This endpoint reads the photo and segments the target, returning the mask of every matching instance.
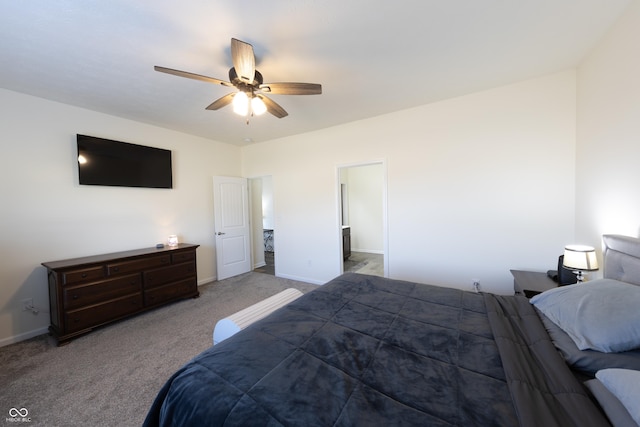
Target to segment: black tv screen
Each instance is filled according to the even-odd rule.
[[[172,173],[171,150],[162,149],[78,134],[77,140],[79,180],[80,185],[89,185],[158,188],[172,188]]]

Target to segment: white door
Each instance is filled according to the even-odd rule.
[[[247,180],[243,178],[229,177],[213,177],[214,187],[213,193],[214,203],[214,227],[216,246],[217,278],[220,280],[251,271],[250,242],[250,231],[247,187]]]

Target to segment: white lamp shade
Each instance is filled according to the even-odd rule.
[[[259,97],[255,96],[251,99],[251,104],[252,110],[255,115],[259,115],[264,114],[267,110],[266,106],[263,101]]]
[[[239,91],[233,98],[232,104],[233,106],[233,111],[237,114],[245,116],[248,114],[249,108],[249,100],[247,95],[244,91]]]
[[[569,269],[584,271],[593,271],[598,270],[598,264],[594,247],[582,245],[566,245],[564,252],[563,266]]]

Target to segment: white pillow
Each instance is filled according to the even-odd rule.
[[[628,351],[640,347],[640,287],[610,279],[600,279],[581,284],[563,286],[546,291],[531,298],[530,303],[534,305],[571,337],[580,350],[590,349],[607,353]]]
[[[605,369],[596,372],[596,378],[601,381],[608,390],[622,403],[636,423],[640,426],[640,371],[621,369]]]

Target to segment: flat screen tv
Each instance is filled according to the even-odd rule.
[[[157,188],[172,188],[172,163],[170,150],[145,146],[78,134],[77,139],[79,184],[86,185]]]

